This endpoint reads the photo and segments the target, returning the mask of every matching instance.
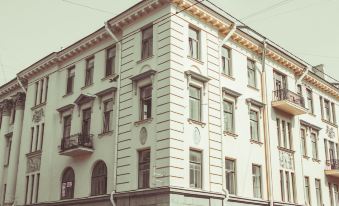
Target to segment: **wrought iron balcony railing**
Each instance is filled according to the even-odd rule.
[[[333,160],[328,160],[326,161],[328,166],[328,169],[335,170],[339,170],[339,160],[337,159],[331,159]]]
[[[76,133],[78,134],[70,135],[72,136],[62,138],[61,146],[60,148],[61,152],[67,151],[68,150],[77,148],[82,147],[93,149],[93,143],[92,138],[93,140],[93,136],[92,134],[88,134]]]
[[[286,100],[293,103],[303,107],[305,107],[305,105],[304,98],[300,95],[288,90],[289,89],[281,89],[273,91],[273,101],[279,101]]]

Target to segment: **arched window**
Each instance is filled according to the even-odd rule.
[[[107,192],[107,169],[106,164],[102,161],[100,161],[95,164],[95,165],[92,172],[91,187],[91,194],[92,196],[96,195],[100,195],[108,193]]]
[[[75,177],[73,169],[69,167],[70,168],[65,169],[62,176],[61,193],[61,199],[72,199],[74,196]]]

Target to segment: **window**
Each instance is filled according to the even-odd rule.
[[[286,75],[283,74],[279,72],[275,71],[274,72],[274,88],[276,92],[277,90],[276,94],[279,95],[283,95],[284,93],[283,89],[287,89],[287,82]],[[283,98],[279,96],[279,99],[281,99]]]
[[[311,134],[312,150],[312,155],[313,159],[318,160],[318,151],[317,140],[317,136],[313,131]]]
[[[10,120],[10,124],[14,124],[15,120],[16,112],[16,108],[17,107],[13,106],[11,112]]]
[[[252,164],[252,172],[253,188],[253,194],[255,198],[262,198],[262,181],[261,170],[261,166]]]
[[[296,203],[297,201],[297,196],[296,183],[295,174],[293,173],[291,173],[292,188],[293,202]]]
[[[189,89],[189,115],[190,119],[198,121],[201,121],[201,89],[193,86],[190,86]]]
[[[41,79],[40,88],[40,99],[39,103],[40,103],[44,102],[42,101],[43,99],[43,92],[44,86],[43,88],[44,83],[44,79]]]
[[[46,80],[45,86],[45,94],[44,99],[45,97],[44,102],[47,102],[48,91],[49,83],[49,77],[46,77],[46,78],[45,82]]]
[[[331,104],[332,112],[332,123],[336,124],[336,118],[335,107],[335,103],[332,102]]]
[[[106,133],[111,131],[112,118],[113,112],[113,101],[112,99],[108,99],[110,100],[104,102],[104,114],[103,129],[103,133]]]
[[[143,120],[151,118],[152,114],[152,85],[147,85],[149,86],[142,87],[140,90],[140,98],[141,116],[141,120]]]
[[[190,150],[189,158],[190,164],[190,187],[195,188],[202,188],[202,155],[200,151],[192,150]]]
[[[87,109],[85,109],[83,110],[82,125],[82,133],[84,138],[89,138],[90,133],[91,119],[91,108]]]
[[[141,188],[149,188],[150,174],[150,149],[146,149],[146,150],[139,151],[139,158],[138,177],[138,187]]]
[[[68,138],[70,137],[71,129],[71,115],[67,115],[69,116],[66,116],[62,119],[64,120],[63,123],[64,123],[63,126],[63,138]]]
[[[277,127],[279,146],[284,148],[287,149],[292,149],[293,138],[292,137],[292,132],[291,123],[285,120],[280,120],[278,117],[277,120]]]
[[[307,88],[306,91],[307,100],[309,112],[313,114],[314,113],[313,104],[312,90],[311,90]]]
[[[236,194],[236,165],[235,160],[226,159],[225,162],[225,170],[226,184],[226,188],[229,192],[231,194]]]
[[[114,46],[109,48],[106,51],[106,62],[105,77],[109,76],[113,74],[114,74],[115,70],[115,63],[116,59],[115,61],[116,55],[116,47]]]
[[[325,116],[325,120],[329,121],[330,123],[331,119],[331,113],[330,104],[329,100],[324,99]]]
[[[199,59],[199,31],[190,27],[189,28],[189,54],[188,56],[195,59]]]
[[[260,141],[259,136],[259,125],[258,116],[258,112],[253,110],[250,110],[250,131],[251,139],[256,141]]]
[[[336,206],[339,206],[339,189],[338,185],[335,184],[334,187],[334,197],[336,204]]]
[[[316,192],[317,204],[318,206],[322,206],[323,201],[322,200],[322,196],[321,185],[321,181],[319,179],[315,179],[315,186]]]
[[[25,204],[28,204],[28,194],[29,190],[28,192],[29,184],[29,177],[27,174],[26,178],[25,191]]]
[[[68,72],[67,77],[67,83],[66,94],[69,94],[73,92],[74,86],[75,69],[75,66],[74,66],[70,68],[69,68],[67,72]]]
[[[329,194],[330,200],[330,205],[333,206],[334,206],[334,202],[333,199],[334,199],[332,189],[332,184],[330,183],[328,183]]]
[[[234,119],[233,112],[234,114],[233,107],[233,103],[228,101],[224,101],[223,103],[224,121],[224,130],[227,132],[234,133]]]
[[[4,204],[5,198],[6,196],[7,184],[4,184],[3,189],[3,195],[2,200],[2,204]]]
[[[38,93],[39,89],[38,91],[39,87],[39,81],[38,81],[36,82],[35,83],[35,99],[34,103],[35,101],[34,105],[37,105],[38,103]]]
[[[38,125],[36,126],[36,130],[35,145],[35,151],[39,150],[38,149],[39,134],[40,132],[40,125]]]
[[[224,46],[221,49],[221,56],[222,66],[222,70],[223,74],[230,76],[232,76],[232,72],[231,59],[231,49]]]
[[[11,150],[12,144],[12,136],[8,137],[6,139],[6,148],[5,161],[4,165],[7,166],[8,166],[10,159]]]
[[[34,187],[35,177],[33,173],[31,176],[31,185],[30,192],[31,190],[30,197],[30,204],[34,203],[33,202],[33,193]]]
[[[141,59],[145,59],[153,55],[153,25],[142,30],[142,46]]]
[[[85,82],[85,86],[88,86],[92,84],[93,82],[93,78],[94,62],[94,57],[92,57],[86,60]]]
[[[36,181],[35,196],[35,203],[38,203],[39,195],[39,191],[40,177],[40,173],[36,174]]]
[[[303,151],[301,151],[304,156],[307,156],[307,151],[306,136],[306,132],[304,128],[302,128],[300,129],[301,141],[301,150]]]
[[[299,84],[297,86],[297,94],[301,96],[301,98],[303,94],[302,91],[302,86],[303,85]]]
[[[256,88],[256,79],[255,62],[253,60],[247,59],[247,65],[248,81],[248,85],[252,87]]]
[[[291,202],[291,196],[290,185],[291,187],[290,183],[290,179],[289,172],[285,171],[286,188],[287,198],[288,202]]]
[[[308,205],[311,205],[311,201],[310,186],[309,177],[304,177],[305,193],[305,200],[307,204],[308,202]]]
[[[281,195],[281,199],[284,203],[285,201],[285,186],[284,177],[284,173],[281,169],[280,171],[280,183]]]
[[[62,177],[61,190],[61,199],[71,199],[74,197],[75,177],[74,172],[72,168],[67,168],[63,173]]]
[[[45,123],[42,123],[41,126],[41,130],[40,143],[39,150],[42,150],[43,146],[44,137]]]
[[[97,195],[102,195],[107,193],[107,169],[106,164],[102,161],[100,161],[95,164],[95,165],[92,172],[91,185],[91,194],[92,196]]]
[[[0,130],[2,125],[2,120],[3,112],[1,108],[0,109]]]
[[[33,147],[34,133],[34,127],[31,127],[31,137],[30,148],[30,152],[33,152]]]

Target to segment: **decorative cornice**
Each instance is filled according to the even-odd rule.
[[[13,97],[13,98],[15,105],[17,109],[23,109],[25,105],[26,96],[25,93],[21,92],[19,92],[14,96]]]
[[[3,100],[0,104],[1,109],[2,107],[2,115],[5,116],[9,116],[11,112],[11,110],[13,106],[13,101],[10,99],[7,99]]]
[[[191,14],[201,20],[214,27],[223,35],[227,35],[231,28],[231,23],[227,22],[216,17],[216,16],[220,14],[205,11],[207,9],[202,9],[200,4],[196,4],[196,5],[188,0],[170,0],[170,2],[177,5],[180,9],[184,9]],[[266,51],[266,55],[271,59],[277,63],[293,71],[296,76],[300,76],[306,69],[307,65],[303,62],[296,58],[288,54],[282,49],[276,48],[275,46],[268,43],[268,47]],[[246,34],[238,29],[231,37],[233,41],[234,41],[254,52],[261,55],[263,51],[262,44],[254,41],[250,34]],[[316,87],[338,99],[339,97],[339,91],[332,85],[330,86],[323,83],[318,79],[316,79],[310,75],[307,74],[304,79]]]

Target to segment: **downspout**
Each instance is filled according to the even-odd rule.
[[[231,29],[227,34],[223,40],[222,39],[221,46],[227,42],[229,38],[233,35],[237,28],[237,24],[235,23],[233,23]]]
[[[270,148],[271,149],[269,134],[269,126],[268,103],[267,98],[268,100],[267,92],[267,88],[266,81],[267,83],[266,68],[266,59],[267,43],[265,38],[263,42],[262,63],[262,69],[261,78],[262,82],[261,86],[262,92],[262,100],[264,104],[263,117],[264,129],[265,149],[265,153],[266,159],[265,157],[266,165],[266,174],[268,178],[267,179],[267,189],[268,197],[270,204],[270,206],[274,206],[273,193],[272,177],[272,173],[271,162],[272,164]]]
[[[118,56],[117,61],[118,67],[117,65],[117,70],[116,74],[118,74],[118,78],[113,78],[112,82],[116,80],[117,82],[117,88],[115,96],[116,96],[116,107],[117,109],[115,122],[114,141],[114,151],[113,172],[113,191],[112,191],[110,196],[110,200],[113,206],[115,206],[116,205],[114,201],[114,195],[116,192],[117,172],[117,152],[118,144],[117,146],[118,140],[118,135],[119,115],[120,95],[120,85],[121,77],[120,73],[121,65],[121,43],[116,36],[110,29],[108,23],[109,22],[105,22],[105,28],[106,30],[116,43],[117,55]]]
[[[17,76],[17,80],[21,88],[25,94],[26,96],[27,92],[21,81],[19,76],[18,75],[17,73],[16,78]]]

